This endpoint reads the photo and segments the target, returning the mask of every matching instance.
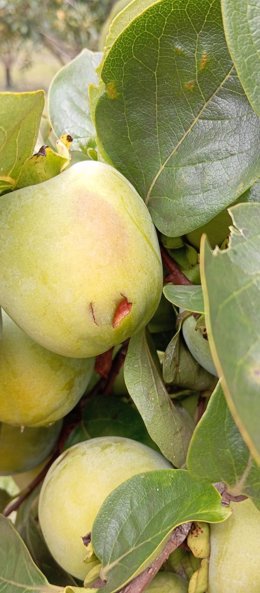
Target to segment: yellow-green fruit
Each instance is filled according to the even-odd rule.
[[[6,424],[0,423],[0,475],[11,475],[16,473],[28,471],[37,466],[48,457],[56,442],[62,425],[61,421],[47,427],[39,427],[35,428],[29,427],[22,428],[15,426],[11,426]]]
[[[200,328],[196,328],[197,321],[192,314],[182,323],[182,332],[187,346],[192,355],[197,362],[206,370],[213,375],[217,376],[217,372],[214,365],[211,354],[208,341],[202,334]]]
[[[157,574],[150,585],[145,590],[146,593],[187,593],[187,583],[179,576],[173,573],[169,572],[162,572]]]
[[[198,522],[194,522],[191,530],[188,536],[187,541],[188,546],[193,554],[197,558],[208,558],[210,554],[210,529],[208,523]]]
[[[87,387],[93,368],[93,359],[76,359],[64,357],[47,350],[35,342],[10,319],[6,313],[2,310],[2,334],[0,338],[0,421],[17,426],[30,426],[47,425],[65,416],[77,403]]]
[[[77,163],[61,174],[41,184],[21,189],[0,197],[0,302],[9,315],[36,341],[46,348],[65,356],[78,357],[88,357],[95,356],[122,342],[148,323],[158,306],[162,289],[162,266],[156,233],[148,209],[131,184],[118,172],[107,164],[93,161],[84,161]]]
[[[75,445],[62,454],[51,467],[44,481],[41,491],[39,505],[39,518],[45,540],[54,558],[66,571],[83,580],[87,572],[84,562],[87,553],[81,538],[92,530],[92,526],[96,516],[105,498],[120,484],[134,475],[151,470],[169,469],[170,465],[161,455],[148,447],[135,441],[121,437],[99,437]]]
[[[231,503],[232,510],[232,514],[226,522],[211,526],[211,549],[209,569],[209,584],[208,593],[260,593],[260,513],[249,499],[246,500],[238,503]]]
[[[208,558],[203,558],[205,559],[202,559],[199,567],[193,574],[190,579],[188,589],[188,593],[207,593],[208,589],[208,562],[209,564]]]

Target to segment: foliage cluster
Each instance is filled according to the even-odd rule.
[[[0,518],[0,593],[30,592],[56,593],[141,593],[145,590],[163,593],[259,593],[260,583],[256,556],[259,545],[260,477],[259,389],[260,365],[259,271],[260,235],[260,124],[259,32],[260,6],[251,0],[134,0],[115,16],[107,32],[102,53],[85,49],[57,72],[47,96],[48,119],[43,113],[45,98],[43,91],[0,94],[0,304],[4,311],[1,330],[0,396],[0,443],[5,455],[0,474],[16,472],[15,481],[23,485],[17,494],[12,477],[0,493],[0,503],[4,516]],[[44,501],[44,490],[54,471],[73,457],[75,451],[94,442],[96,436],[106,439],[131,438],[156,450],[168,468],[134,475],[109,492],[95,518],[90,535],[82,528],[85,580],[56,564],[49,551],[39,524],[38,499]],[[86,497],[81,509],[90,507],[88,482],[78,489],[82,473],[75,468],[55,512],[56,537],[72,498]],[[63,24],[65,17],[70,23],[72,39],[75,31],[69,4],[54,2],[57,17],[57,38],[64,35]],[[160,580],[149,583],[161,568],[160,579],[170,572],[170,586]],[[33,468],[30,442],[45,445],[37,451]],[[56,397],[50,392],[56,378],[62,380]],[[38,4],[31,2],[32,18],[39,21]],[[10,426],[10,411],[10,401],[16,414],[15,426]],[[74,539],[67,537],[64,546],[71,553]],[[29,479],[17,470],[25,469],[28,456]],[[225,540],[225,562],[219,566]],[[98,11],[102,8],[93,0],[92,8]],[[16,437],[19,447],[9,446]]]

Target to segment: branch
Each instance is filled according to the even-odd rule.
[[[109,395],[112,391],[115,380],[120,371],[120,370],[123,365],[126,355],[129,341],[128,340],[123,343],[121,347],[118,351],[114,358],[108,375],[106,378],[102,377],[99,380],[90,391],[85,394],[81,399],[78,405],[80,406],[81,410],[83,410],[86,404],[89,399],[98,395]]]
[[[40,29],[40,34],[42,38],[42,42],[45,47],[53,54],[53,56],[57,58],[59,62],[63,65],[70,60],[73,56],[65,49],[59,45],[59,43],[41,30]]]
[[[112,347],[107,351],[101,354],[96,357],[95,366],[95,370],[99,375],[105,379],[107,379],[110,373],[112,365],[113,359],[112,361],[113,352],[114,348]]]
[[[170,257],[166,249],[162,246],[160,246],[162,260],[164,265],[170,274],[165,278],[165,283],[171,283],[177,285],[191,285],[192,283],[183,273],[179,268],[175,261]]]
[[[242,494],[240,495],[232,495],[234,494],[228,492],[227,489],[227,485],[223,482],[218,482],[213,484],[221,496],[222,500],[222,505],[225,506],[229,506],[231,501],[234,502],[240,502],[247,499],[248,498],[247,496]]]
[[[21,491],[17,498],[13,501],[8,504],[3,511],[3,516],[8,517],[13,511],[17,511],[21,505],[26,499],[43,480],[48,470],[58,455],[59,454],[56,450],[55,452],[40,472],[33,480],[25,489]]]

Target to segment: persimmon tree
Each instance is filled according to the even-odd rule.
[[[115,12],[100,52],[85,49],[56,73],[46,98],[42,91],[0,94],[0,254],[0,304],[3,310],[0,376],[0,444],[5,457],[0,462],[2,476],[0,532],[0,593],[28,592],[169,593],[258,593],[260,586],[257,556],[260,542],[260,439],[259,435],[260,385],[259,255],[260,251],[260,155],[259,5],[248,0],[134,0]],[[52,407],[67,393],[72,405],[60,404],[53,430],[49,425],[48,395],[43,388],[59,367],[61,388],[53,384]],[[88,380],[74,401],[71,397],[72,381],[62,377],[73,359],[73,381],[86,360]],[[10,423],[10,402],[15,401],[13,418],[36,418],[32,397],[28,412],[28,392],[36,394],[37,426],[27,421]],[[140,472],[129,450],[133,447],[145,452]],[[49,443],[31,456],[38,430]],[[46,100],[49,122],[41,117]],[[145,455],[160,465],[146,466]],[[84,465],[84,455],[89,449],[93,454]],[[81,558],[73,556],[79,545]],[[72,558],[77,571],[66,561]]]

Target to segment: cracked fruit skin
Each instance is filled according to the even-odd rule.
[[[0,475],[10,475],[31,470],[43,462],[52,451],[60,433],[62,422],[60,421],[47,427],[26,427],[22,429],[16,426],[0,423]]]
[[[0,422],[21,426],[36,426],[47,425],[65,416],[77,403],[87,387],[93,371],[93,359],[77,359],[67,358],[48,351],[35,342],[9,318],[7,314],[2,310],[2,333],[0,337]]]
[[[83,581],[88,571],[84,560],[88,550],[83,544],[81,537],[90,532],[97,514],[106,497],[121,483],[135,475],[146,471],[162,469],[169,469],[171,465],[159,453],[136,441],[126,438],[125,437],[98,437],[75,445],[63,453],[52,465],[45,478],[41,491],[39,503],[39,520],[47,546],[55,559],[65,570]]]
[[[59,175],[43,183],[21,189],[0,197],[0,304],[19,326],[42,346],[61,355],[72,357],[90,357],[98,355],[133,335],[148,323],[158,306],[162,290],[162,267],[156,232],[147,208],[131,184],[122,175],[109,165],[94,161],[83,161],[75,164]]]
[[[259,593],[260,589],[260,513],[249,498],[245,501],[237,503],[231,503],[232,514],[227,521],[221,524],[211,525],[211,551],[209,569],[209,584],[208,593]]]

